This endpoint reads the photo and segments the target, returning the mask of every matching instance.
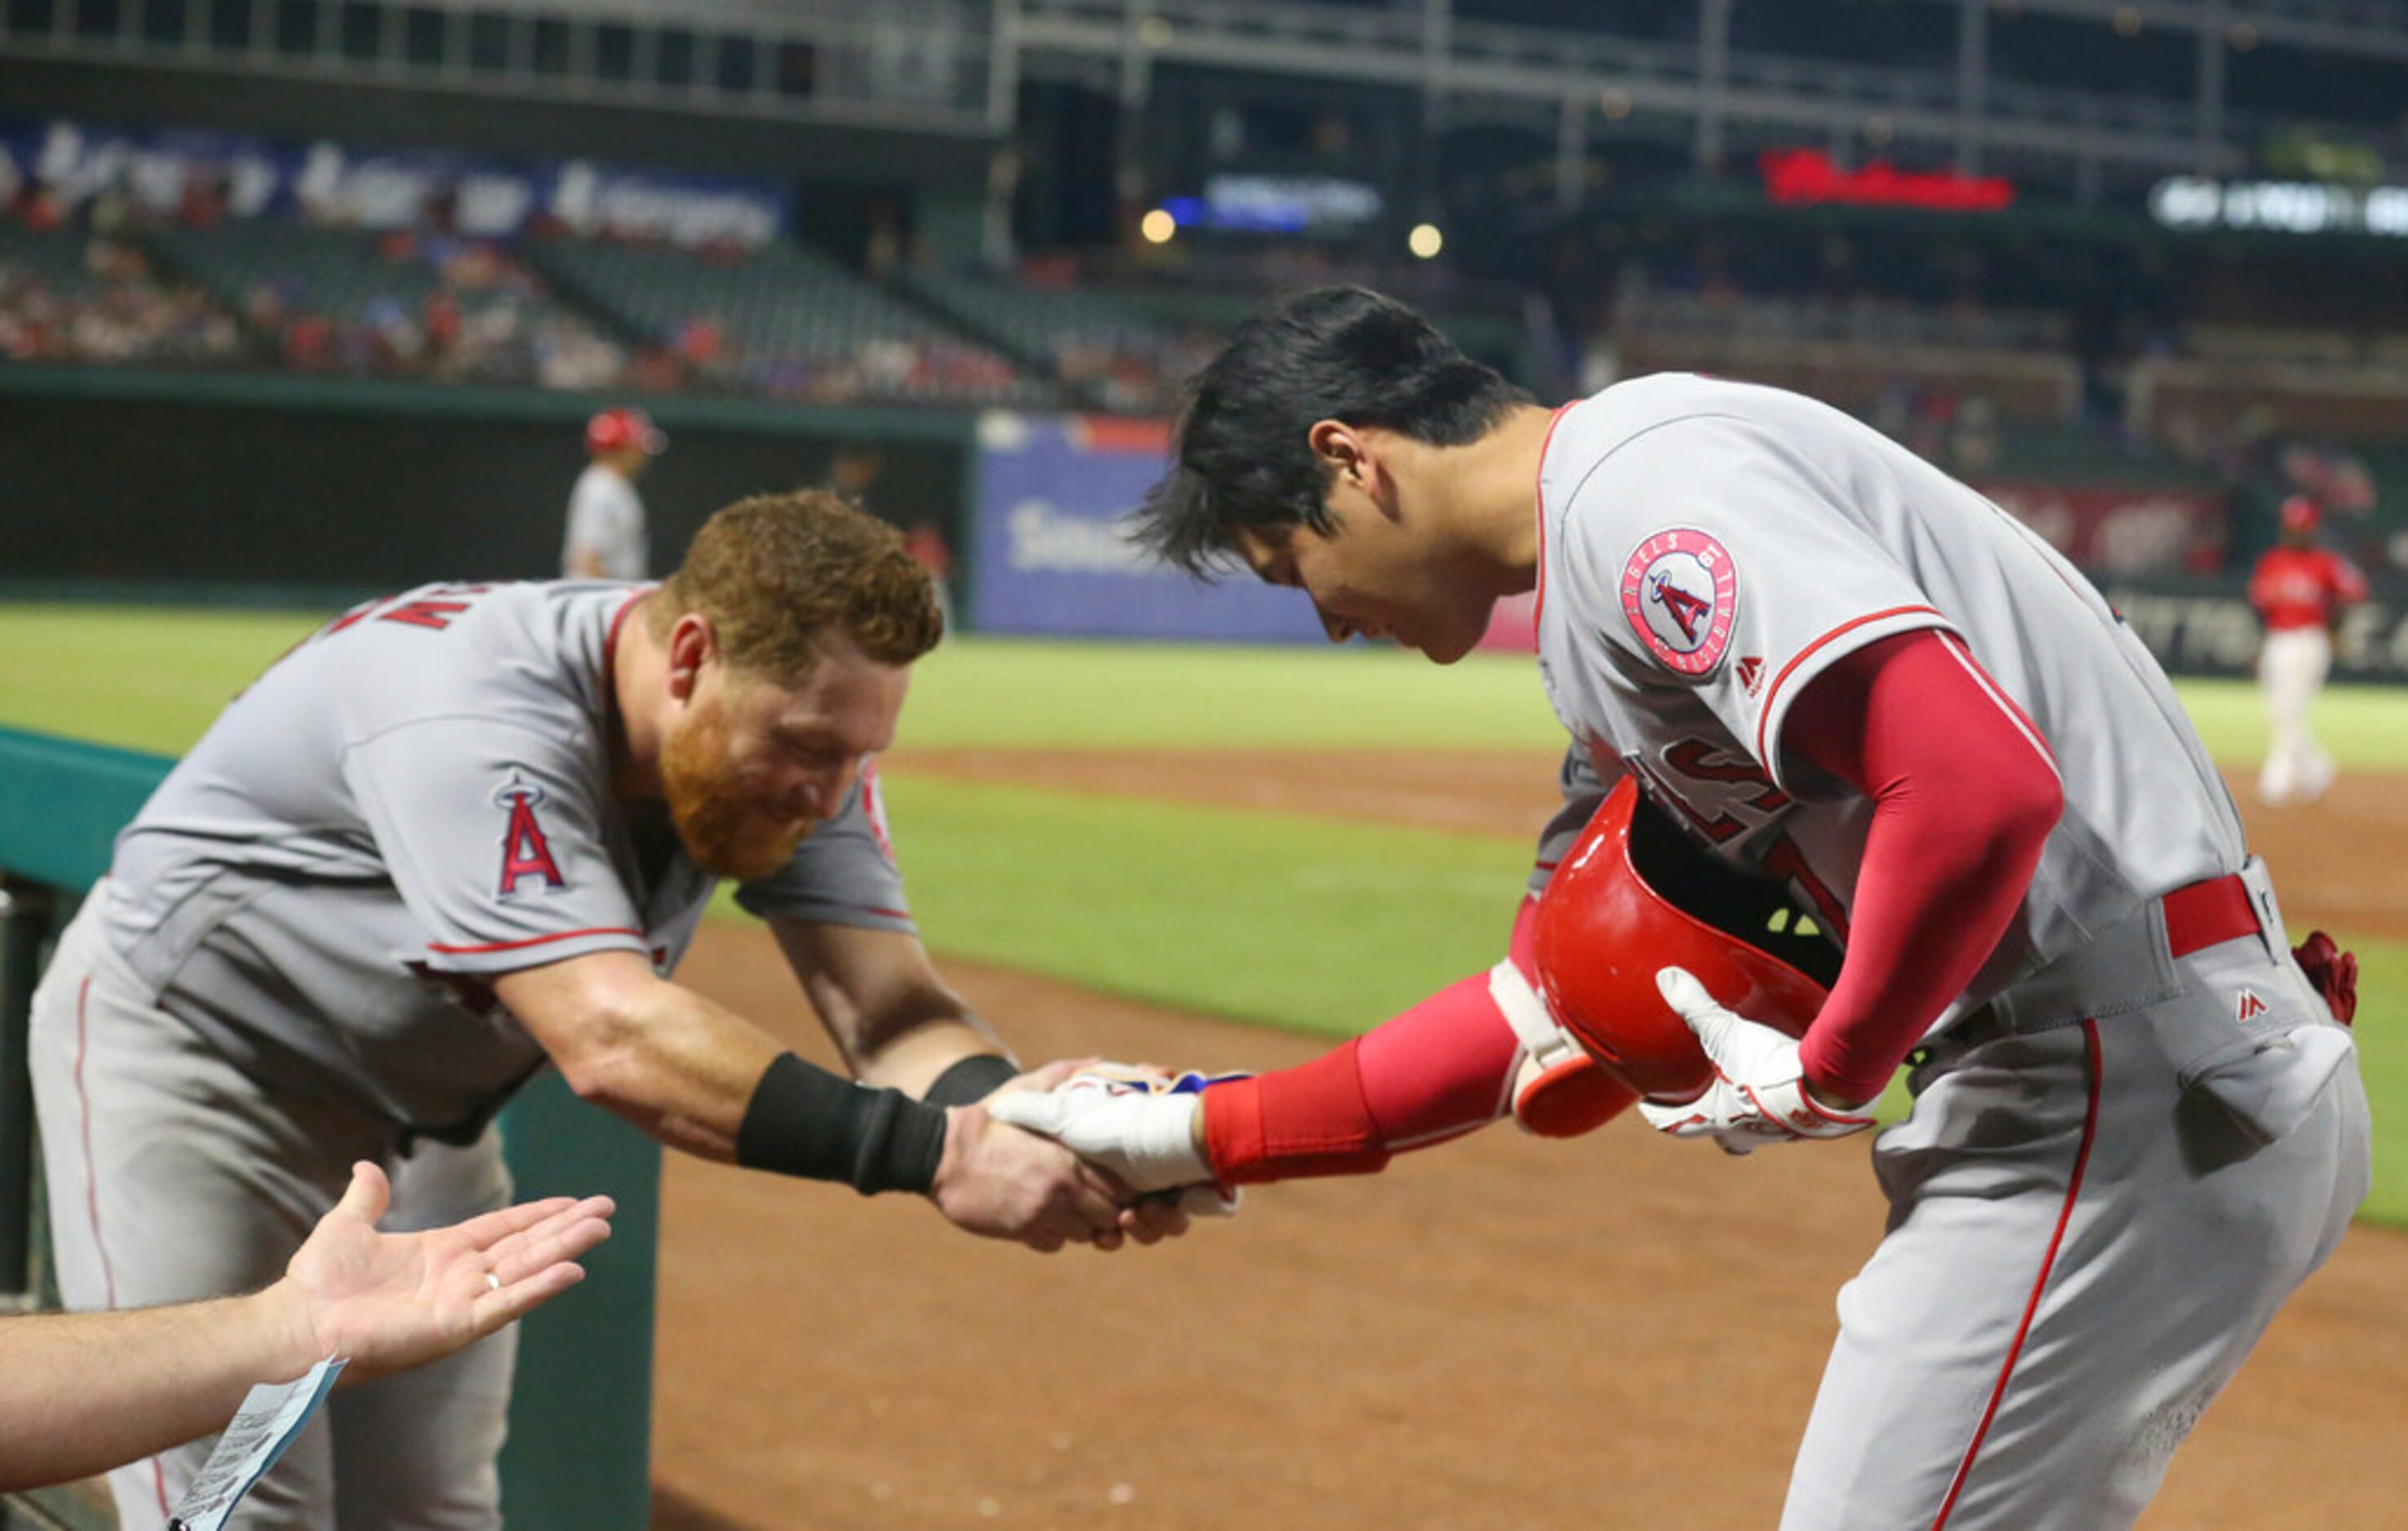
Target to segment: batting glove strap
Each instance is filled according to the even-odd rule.
[[[1773,1084],[1742,1086],[1742,1092],[1766,1120],[1785,1129],[1789,1137],[1824,1138],[1848,1136],[1875,1124],[1873,1116],[1838,1111],[1819,1104],[1808,1091],[1802,1076]]]
[[[1140,1193],[1168,1190],[1213,1180],[1211,1166],[1197,1145],[1196,1120],[1202,1100],[1198,1090],[1156,1093],[1122,1076],[1082,1072],[1050,1092],[1016,1092],[996,1097],[986,1107],[993,1118],[1053,1138]]]

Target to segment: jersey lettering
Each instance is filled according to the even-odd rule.
[[[1627,762],[1652,785],[1654,797],[1677,811],[1712,843],[1720,844],[1764,825],[1792,802],[1753,760],[1702,739],[1692,737],[1676,741],[1663,751],[1663,770],[1634,755]],[[1668,771],[1681,779],[1677,785]]]
[[[440,631],[448,627],[452,618],[469,608],[469,599],[493,588],[487,583],[439,588],[422,595],[394,595],[376,598],[354,607],[327,625],[323,636],[332,637],[369,618]]]
[[[505,831],[499,894],[506,897],[517,893],[519,881],[528,877],[541,877],[547,886],[555,889],[566,886],[535,810],[544,794],[540,789],[514,776],[496,794],[496,803],[507,808],[509,816]]]
[[[452,617],[469,608],[467,602],[421,599],[404,602],[379,614],[378,620],[439,630],[447,629]]]
[[[1761,862],[1768,871],[1789,881],[1813,903],[1827,930],[1844,946],[1850,927],[1845,910],[1836,892],[1813,868],[1796,841],[1784,834],[1774,840]]]

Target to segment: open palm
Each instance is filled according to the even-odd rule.
[[[447,1228],[406,1235],[381,1234],[375,1227],[390,1203],[390,1185],[380,1167],[364,1161],[354,1166],[353,1179],[341,1202],[319,1224],[288,1265],[284,1282],[294,1298],[310,1354],[350,1358],[350,1377],[363,1379],[435,1360],[500,1329],[583,1279],[578,1258],[608,1237],[614,1205],[609,1197],[555,1197],[498,1210]]]

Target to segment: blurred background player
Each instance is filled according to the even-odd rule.
[[[562,562],[564,578],[633,580],[645,578],[650,565],[645,509],[634,485],[637,478],[667,445],[667,438],[642,410],[613,408],[594,415],[585,425],[585,448],[592,461],[572,488]]]
[[[2368,598],[2369,587],[2363,575],[2346,558],[2315,543],[2323,514],[2315,500],[2293,494],[2280,507],[2278,544],[2260,556],[2250,579],[2249,600],[2266,628],[2257,674],[2272,733],[2258,781],[2258,797],[2269,806],[2315,801],[2329,787],[2335,769],[2332,759],[2317,741],[2310,722],[2310,711],[2328,677],[2333,657],[2332,632],[2344,608]]]

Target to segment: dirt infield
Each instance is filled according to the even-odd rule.
[[[1541,1144],[1504,1127],[1398,1163],[1375,1180],[1278,1185],[1252,1195],[1241,1217],[1166,1250],[1045,1257],[963,1239],[922,1206],[801,1187],[670,1157],[665,1195],[655,1430],[656,1524],[676,1529],[928,1526],[1353,1527],[1770,1526],[1833,1323],[1831,1295],[1878,1238],[1882,1208],[1857,1144],[1727,1159],[1621,1123],[1573,1144]],[[2408,1416],[2408,1236],[2360,1227],[2295,1301],[2176,1463],[2149,1526],[2269,1528],[2387,1525],[2408,1496],[2399,1423]],[[1522,833],[1548,806],[1549,762],[1509,757],[1397,757],[1334,805],[1307,793],[1338,761],[1214,756],[1174,776],[1162,756],[897,758],[906,769]],[[1311,1056],[1320,1043],[1140,1006],[1002,970],[948,962],[947,971],[1028,1057],[1090,1051],[1201,1066],[1275,1066]],[[2340,865],[2326,882],[2284,876],[2292,921],[2397,934],[2402,917],[2381,899],[2408,849],[2408,810],[2371,784],[2346,783],[2332,804],[2253,830],[2275,867]],[[687,971],[698,987],[754,1016],[797,1015],[796,990],[766,935],[710,925]],[[815,1026],[795,1021],[791,1039],[826,1062]]]

